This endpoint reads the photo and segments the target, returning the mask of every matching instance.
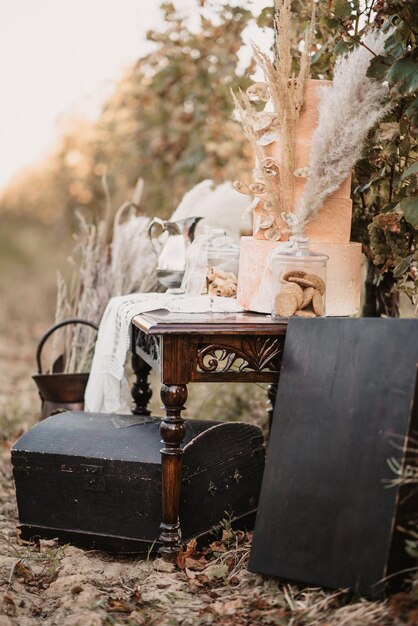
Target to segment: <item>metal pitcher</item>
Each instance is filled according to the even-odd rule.
[[[172,222],[158,218],[154,218],[150,223],[148,227],[148,237],[153,248],[158,256],[157,273],[158,278],[161,284],[170,289],[175,289],[181,286],[182,281],[185,269],[186,255],[186,251],[189,244],[193,241],[196,226],[203,217],[189,217],[178,220]],[[160,251],[156,248],[153,236],[153,231],[157,225],[160,230],[159,236],[164,232],[168,232],[168,237]]]

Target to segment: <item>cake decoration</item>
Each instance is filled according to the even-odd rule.
[[[350,241],[352,211],[351,190],[351,169],[360,156],[362,145],[369,130],[387,111],[387,85],[366,76],[372,55],[382,53],[388,33],[370,32],[351,53],[342,56],[336,61],[333,81],[310,80],[310,56],[314,33],[315,9],[313,2],[310,24],[305,36],[299,61],[299,71],[294,74],[290,49],[291,0],[276,0],[274,22],[276,34],[273,61],[255,45],[254,57],[264,74],[264,82],[257,82],[244,92],[233,94],[237,118],[255,151],[254,182],[235,181],[234,186],[238,192],[256,195],[251,207],[253,214],[253,237],[242,237],[237,302],[246,309],[270,313],[274,296],[284,281],[272,276],[270,265],[272,253],[297,234],[309,238],[311,252],[327,256],[326,285],[302,284],[294,279],[286,281],[316,290],[308,304],[314,315],[344,315],[357,314],[360,304],[361,245]],[[283,295],[285,310],[291,310],[294,304],[287,290]],[[256,111],[255,104],[265,103],[267,111]],[[298,305],[292,315],[301,309]]]

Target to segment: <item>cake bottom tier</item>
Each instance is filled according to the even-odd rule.
[[[313,243],[311,247],[312,251],[328,255],[326,301],[326,316],[345,316],[354,315],[359,312],[361,287],[361,244],[350,242],[345,244]],[[264,313],[271,313],[273,286],[270,265],[271,253],[282,244],[275,242],[257,240],[252,237],[241,237],[240,259],[237,300],[240,305],[247,310]]]

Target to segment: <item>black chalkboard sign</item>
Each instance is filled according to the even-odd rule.
[[[290,319],[288,327],[279,386],[249,566],[250,570],[300,582],[335,588],[347,588],[375,597],[380,596],[386,586],[381,580],[395,581],[393,574],[411,565],[405,551],[405,536],[398,529],[417,508],[417,498],[397,486],[388,485],[396,476],[388,464],[390,457],[403,463],[411,433],[416,432],[418,420],[416,382],[418,355],[418,320],[324,318],[316,320]]]

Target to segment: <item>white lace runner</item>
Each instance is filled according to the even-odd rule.
[[[139,293],[126,296],[119,296],[111,299],[107,306],[100,324],[91,370],[85,396],[85,410],[91,412],[116,413],[129,414],[132,401],[127,376],[126,364],[127,356],[131,348],[131,338],[130,325],[133,318],[138,314],[161,309],[165,309],[171,312],[188,313],[222,312],[229,313],[242,311],[235,299],[218,297],[212,299],[208,296],[189,296],[153,293]]]

